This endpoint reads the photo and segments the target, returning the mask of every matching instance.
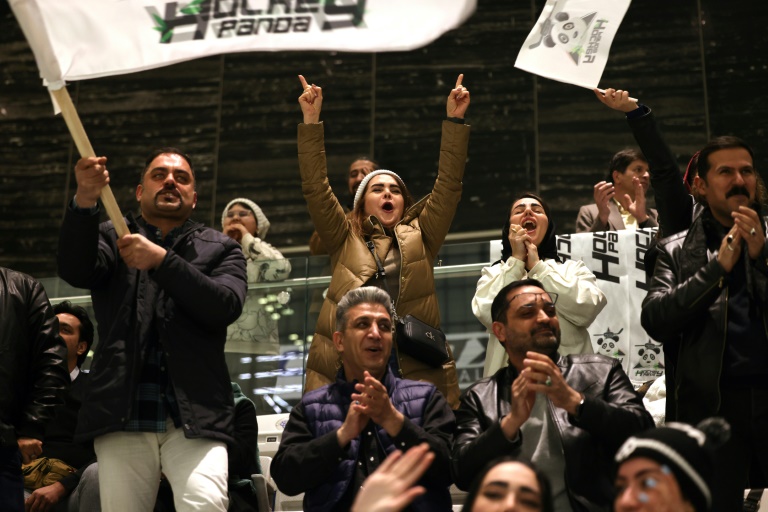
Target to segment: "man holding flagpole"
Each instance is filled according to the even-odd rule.
[[[99,341],[91,368],[90,388],[81,408],[75,440],[93,439],[99,465],[99,482],[103,511],[145,511],[153,508],[162,471],[173,489],[177,511],[227,510],[227,442],[232,442],[233,398],[224,353],[227,325],[240,317],[247,287],[246,266],[239,244],[226,235],[190,220],[197,201],[195,174],[189,157],[175,148],[162,148],[149,155],[135,193],[142,215],[125,217],[131,233],[118,238],[111,221],[99,224],[98,198],[109,180],[105,157],[81,158],[76,165],[77,192],[66,213],[61,229],[58,256],[59,275],[73,286],[91,289],[93,305],[98,322]]]

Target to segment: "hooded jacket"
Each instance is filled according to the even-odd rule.
[[[83,440],[123,429],[128,420],[139,380],[151,326],[155,325],[177,401],[185,436],[189,438],[208,438],[231,443],[234,404],[229,375],[224,356],[227,325],[236,320],[241,312],[247,288],[245,259],[237,242],[220,232],[188,220],[158,268],[148,271],[129,268],[120,257],[116,243],[117,235],[111,222],[98,223],[98,214],[82,214],[69,207],[61,228],[58,258],[59,275],[72,286],[90,289],[98,328],[99,339],[90,371],[90,385],[80,412],[76,440]],[[133,232],[147,236],[146,230],[129,215],[126,219]]]
[[[376,217],[372,216],[365,221],[362,236],[355,234],[350,221],[332,191],[327,176],[323,124],[300,124],[298,130],[299,159],[303,191],[312,220],[321,238],[330,252],[332,277],[317,323],[307,362],[305,392],[333,382],[336,372],[337,353],[332,342],[332,334],[335,329],[336,305],[346,292],[364,285],[377,273],[377,266],[365,240],[373,240],[378,258],[383,262],[393,240]],[[438,177],[432,192],[405,212],[403,218],[393,229],[401,255],[399,297],[394,297],[397,314],[401,317],[410,314],[430,325],[440,327],[440,316],[434,283],[433,262],[447,234],[461,196],[463,175],[466,159],[469,134],[469,126],[443,121]],[[455,363],[452,354],[442,368],[435,368],[398,351],[398,362],[403,378],[434,383],[454,409],[458,406],[459,392]]]

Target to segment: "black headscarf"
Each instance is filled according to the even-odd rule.
[[[526,198],[530,198],[534,199],[540,203],[548,220],[548,228],[541,243],[537,248],[540,260],[553,259],[562,263],[557,253],[556,237],[555,232],[555,224],[550,214],[548,204],[540,197],[530,192],[526,192],[513,200],[506,216],[502,231],[502,246],[501,259],[495,262],[495,264],[507,261],[512,254],[512,250],[509,238],[510,223],[509,221],[514,204],[521,199]]]

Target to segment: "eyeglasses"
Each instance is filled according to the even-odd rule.
[[[236,216],[241,218],[245,218],[251,216],[252,214],[253,213],[249,210],[245,210],[233,211],[231,210],[227,212],[226,217],[230,219],[234,218]]]
[[[523,304],[519,307],[528,310],[533,310],[538,302],[542,302],[542,308],[548,316],[554,316],[556,313],[555,305],[559,294],[550,292],[527,292],[525,293],[517,294],[508,300],[501,309],[495,321],[503,322],[503,318],[510,304],[518,298],[522,298]]]

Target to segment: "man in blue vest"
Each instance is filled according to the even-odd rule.
[[[411,504],[410,510],[427,511],[450,510],[450,447],[455,427],[455,418],[445,399],[433,384],[397,378],[389,366],[392,349],[393,326],[390,295],[377,287],[363,287],[348,292],[339,303],[336,314],[337,331],[333,335],[334,345],[339,354],[341,366],[335,382],[306,394],[292,411],[271,467],[271,474],[281,491],[292,496],[305,491],[304,510],[308,512],[338,510],[349,510],[364,480],[383,462],[387,455],[397,449],[404,451],[421,443],[428,443],[435,456],[434,462],[419,483],[427,491]]]

